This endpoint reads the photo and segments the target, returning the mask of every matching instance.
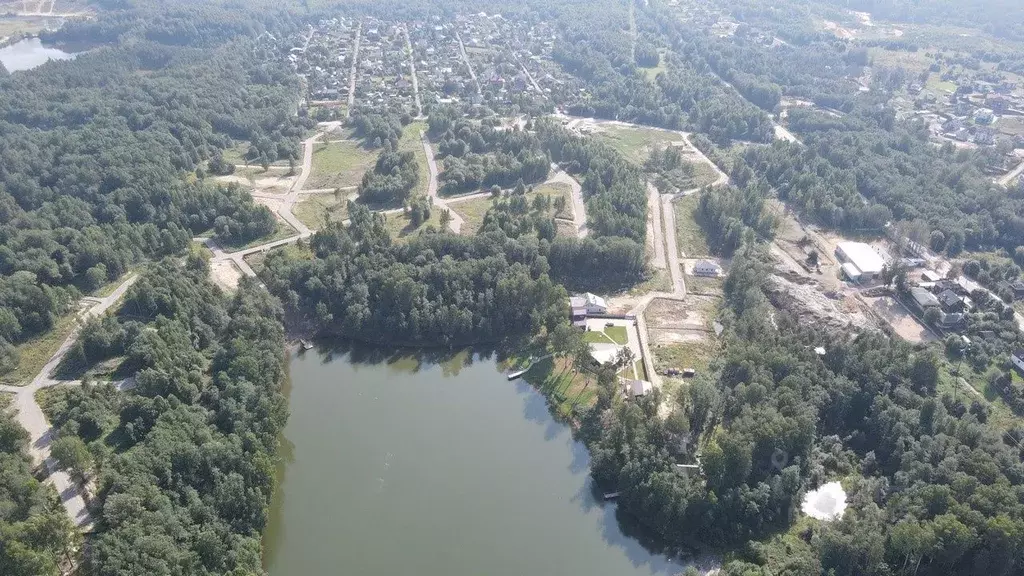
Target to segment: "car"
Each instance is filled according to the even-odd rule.
[[[613,322],[607,322],[605,325],[606,328],[613,327],[615,326],[615,323]]]

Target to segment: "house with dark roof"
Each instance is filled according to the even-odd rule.
[[[943,311],[947,313],[962,312],[965,310],[965,304],[962,297],[951,290],[943,290],[937,297]]]

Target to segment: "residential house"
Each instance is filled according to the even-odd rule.
[[[628,379],[623,379],[622,381],[624,394],[628,398],[633,398],[645,396],[653,390],[653,386],[652,383],[644,380]]]
[[[935,295],[920,287],[912,287],[910,290],[910,295],[912,300],[921,313],[923,313],[931,308],[941,308],[940,302]]]
[[[706,260],[702,260],[693,265],[693,274],[697,276],[705,276],[714,277],[719,276],[722,272],[721,266],[714,262]]]
[[[587,315],[601,315],[607,313],[607,306],[604,299],[591,293],[584,294],[570,297],[570,307],[574,310],[582,310]]]
[[[983,109],[977,111],[974,116],[975,123],[986,125],[991,124],[994,120],[994,113],[990,110]]]
[[[948,289],[941,292],[937,297],[938,300],[943,311],[947,313],[957,313],[964,312],[965,308],[965,304],[961,296]]]
[[[1012,363],[1020,372],[1024,373],[1024,349],[1017,349],[1011,354],[1010,359]]]

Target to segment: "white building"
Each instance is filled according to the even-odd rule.
[[[582,295],[570,297],[570,306],[574,311],[574,315],[576,310],[585,310],[586,314],[590,315],[607,313],[607,306],[604,299],[591,293],[586,293]]]
[[[644,396],[652,391],[653,387],[652,383],[644,380],[626,379],[622,379],[624,392],[627,398],[634,398],[640,396]]]
[[[844,263],[842,267],[844,274],[852,280],[857,281],[868,281],[876,279],[881,273],[885,265],[884,259],[874,248],[867,244],[858,242],[842,242],[837,245],[835,256]]]
[[[702,260],[694,264],[692,274],[698,276],[718,276],[722,273],[722,269],[717,263],[706,260]]]
[[[1018,370],[1024,372],[1024,349],[1018,349],[1012,353],[1010,357],[1011,361]]]

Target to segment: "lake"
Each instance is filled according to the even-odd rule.
[[[45,63],[50,60],[66,60],[75,58],[77,54],[69,53],[54,47],[44,46],[39,38],[29,38],[0,49],[0,60],[8,71],[12,72],[32,69]]]
[[[673,575],[685,567],[661,555],[653,554],[621,532],[613,505],[594,500],[588,471],[589,457],[584,445],[573,440],[569,428],[551,417],[543,397],[523,381],[510,382],[498,369],[495,360],[465,353],[445,360],[342,349],[330,352],[311,350],[290,359],[290,415],[282,448],[282,465],[265,540],[265,564],[270,576],[325,575],[394,576],[413,573],[419,576],[520,576],[527,574],[556,574],[596,576]]]

